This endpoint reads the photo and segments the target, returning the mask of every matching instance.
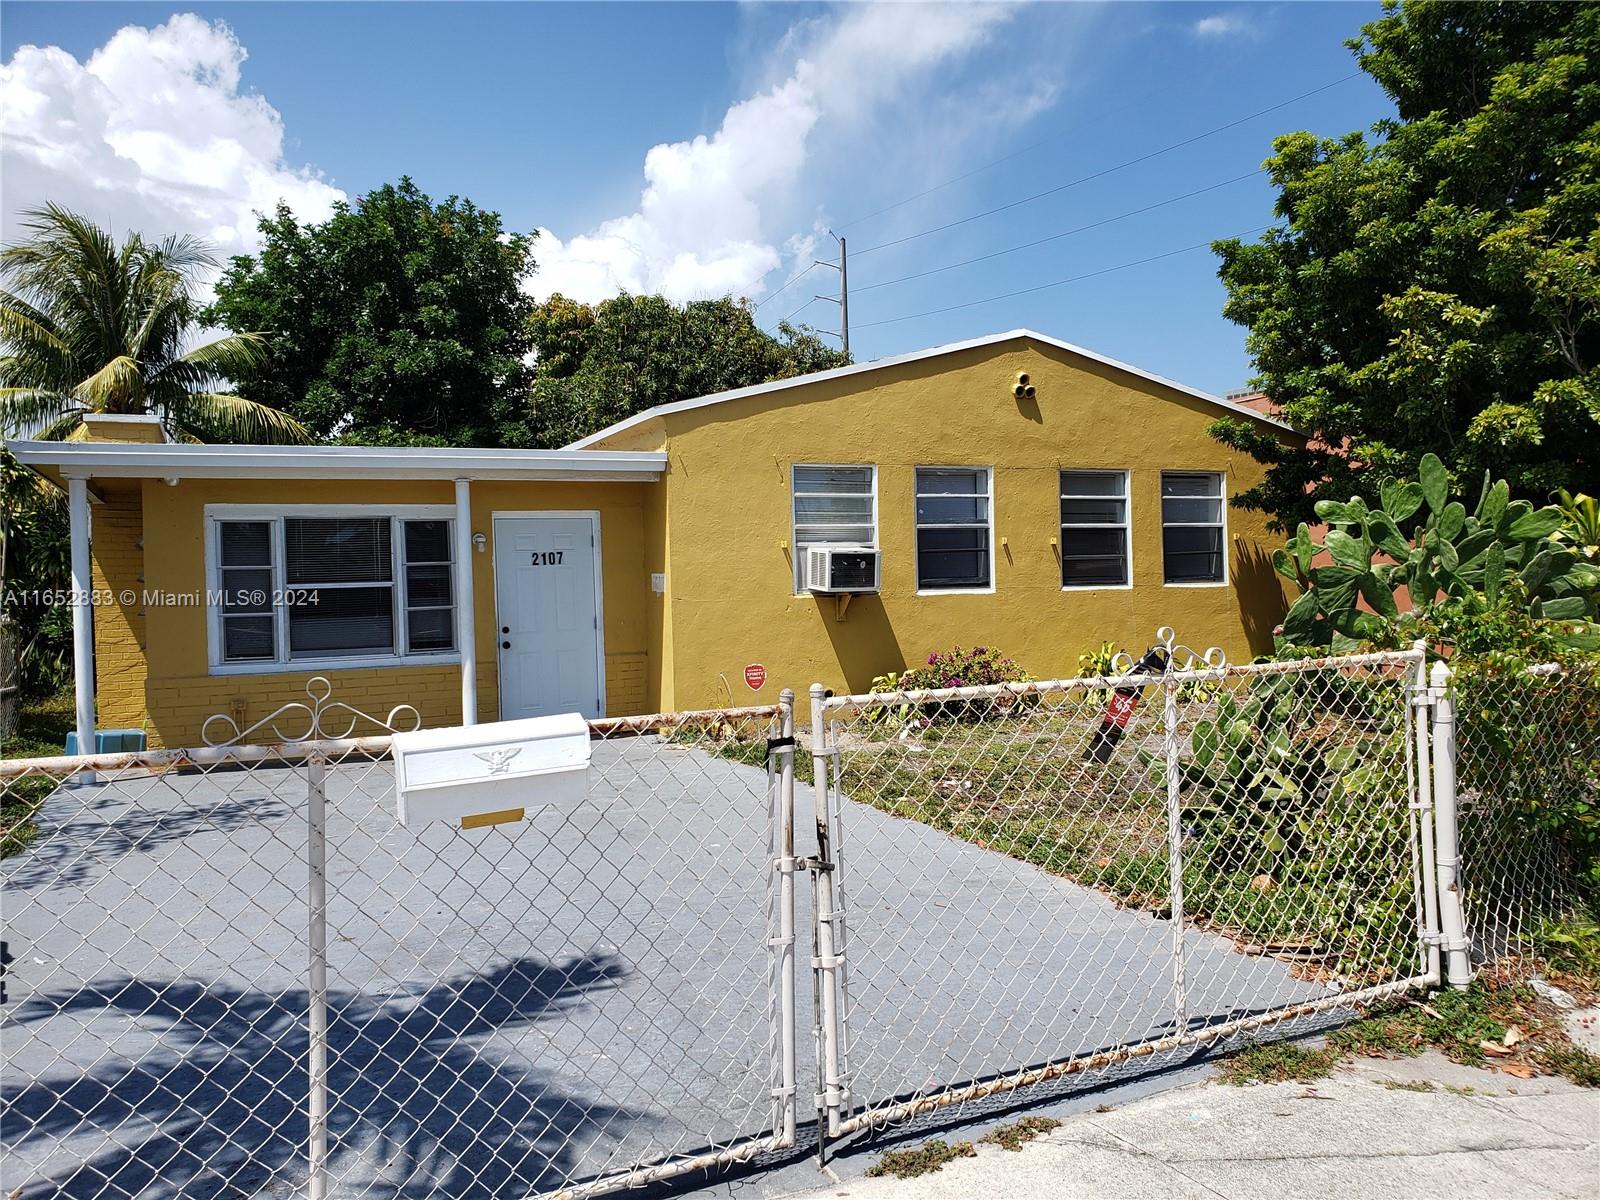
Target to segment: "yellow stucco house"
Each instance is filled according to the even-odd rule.
[[[1204,434],[1211,420],[1231,413],[1299,438],[1272,418],[1038,333],[1022,330],[653,408],[558,451],[175,445],[152,418],[94,418],[82,443],[11,442],[16,457],[69,489],[76,578],[94,592],[76,611],[79,663],[80,729],[145,727],[153,745],[195,744],[206,716],[226,712],[243,726],[303,694],[309,676],[328,675],[338,697],[371,712],[410,702],[431,726],[568,711],[617,715],[773,700],[781,687],[865,690],[873,676],[957,645],[996,645],[1040,678],[1074,673],[1078,654],[1106,639],[1141,650],[1159,625],[1241,660],[1267,648],[1283,607],[1263,518],[1228,507],[1228,498],[1259,481],[1261,466]]]

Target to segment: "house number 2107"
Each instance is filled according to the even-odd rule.
[[[549,551],[531,551],[531,566],[559,565],[562,561],[563,550],[551,550]]]

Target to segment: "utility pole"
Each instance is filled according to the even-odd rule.
[[[828,230],[829,235],[839,244],[839,259],[838,263],[815,260],[817,265],[840,271],[840,291],[838,297],[818,295],[814,298],[838,304],[841,312],[841,330],[837,332],[822,330],[817,331],[827,335],[838,337],[841,341],[844,354],[849,358],[850,348],[848,298],[848,277],[847,244],[845,239]]]

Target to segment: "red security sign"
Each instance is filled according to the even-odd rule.
[[[744,670],[745,683],[753,690],[758,690],[764,686],[767,678],[767,671],[763,664],[753,663],[746,666]]]

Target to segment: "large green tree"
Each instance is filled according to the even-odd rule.
[[[172,432],[209,441],[306,441],[307,431],[282,412],[225,390],[230,381],[259,368],[268,359],[270,340],[252,327],[196,345],[197,279],[217,265],[205,243],[190,237],[171,237],[152,243],[133,233],[121,243],[83,217],[53,204],[23,215],[23,238],[0,251],[0,434],[71,437],[86,414],[157,414]]]
[[[622,295],[590,306],[557,294],[533,311],[529,324],[537,365],[534,387],[531,436],[537,445],[559,446],[655,405],[846,365],[850,359],[812,334],[780,322],[775,335],[760,328],[748,303],[725,298],[677,305],[657,295]]]
[[[1278,138],[1267,162],[1283,223],[1255,243],[1217,242],[1228,317],[1246,327],[1259,383],[1295,426],[1321,435],[1306,450],[1287,446],[1240,421],[1219,421],[1213,434],[1269,465],[1265,481],[1236,502],[1272,514],[1284,528],[1312,519],[1316,499],[1375,498],[1379,478],[1414,473],[1424,453],[1436,452],[1456,477],[1505,476],[1514,493],[1541,501],[1555,487],[1600,491],[1600,22],[1597,5],[1413,2],[1387,10],[1349,43],[1363,69],[1393,98],[1398,114],[1363,133],[1323,139],[1302,131]]]
[[[506,232],[499,215],[453,196],[437,205],[407,177],[339,207],[326,222],[302,224],[284,207],[258,221],[263,246],[256,255],[235,257],[219,283],[208,319],[230,328],[272,330],[275,352],[269,365],[243,384],[244,394],[293,414],[321,436],[351,441],[479,445],[522,444],[526,439],[528,297],[521,287],[533,268],[531,236]]]

